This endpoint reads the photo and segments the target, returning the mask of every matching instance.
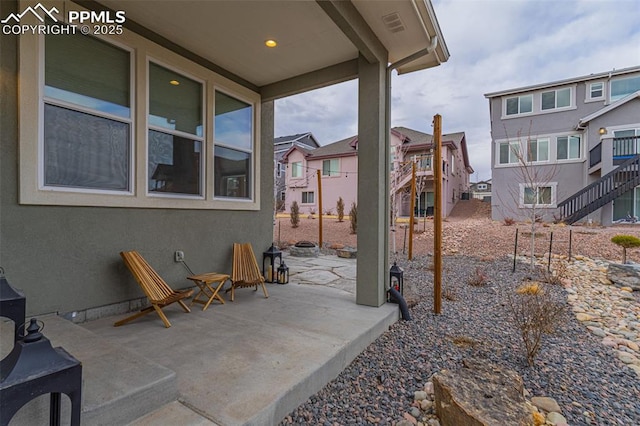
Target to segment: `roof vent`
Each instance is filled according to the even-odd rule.
[[[392,13],[382,17],[383,22],[388,30],[392,33],[397,33],[405,30],[405,26],[397,12]]]

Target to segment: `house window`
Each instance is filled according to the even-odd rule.
[[[613,80],[611,82],[611,91],[610,89],[611,97],[611,103],[633,93],[640,90],[640,75],[635,77],[624,78]]]
[[[455,174],[455,157],[452,153],[451,158],[451,173],[454,174]]]
[[[215,94],[214,149],[214,196],[219,197],[244,198],[251,198],[253,142],[253,106],[248,103],[216,90]]]
[[[322,175],[325,176],[335,176],[339,175],[339,160],[337,159],[331,159],[329,160],[323,160],[322,167]]]
[[[303,191],[302,194],[302,198],[301,203],[304,204],[313,204],[314,202],[314,192],[310,191]]]
[[[519,162],[520,152],[520,144],[517,142],[504,142],[499,144],[499,164],[515,164]]]
[[[571,104],[571,88],[565,88],[563,89],[554,90],[552,91],[542,92],[541,97],[541,110],[549,110],[558,108],[569,107]]]
[[[278,162],[277,161],[277,166],[276,170],[277,177],[280,178],[282,173],[282,163]]]
[[[549,139],[531,139],[533,140],[528,140],[527,159],[528,162],[545,162],[549,160]]]
[[[533,95],[524,95],[506,99],[506,115],[514,115],[528,113],[532,112],[533,104]]]
[[[581,140],[579,136],[564,136],[556,138],[557,144],[557,159],[560,160],[579,159],[581,156]]]
[[[203,111],[203,84],[153,63],[149,63],[149,113],[148,152],[148,191],[153,192],[164,192],[177,194],[202,195],[202,183]]]
[[[597,82],[595,83],[590,83],[589,88],[589,99],[595,99],[602,98],[604,95],[604,83],[602,82]]]
[[[294,178],[298,178],[302,177],[302,162],[293,162],[291,165],[291,177]]]
[[[478,184],[477,186],[477,190],[486,190],[487,188],[487,184]]]
[[[132,168],[130,52],[89,36],[70,35],[63,36],[45,35],[44,102],[43,174],[43,183],[46,187],[83,189],[87,190],[132,192]]]
[[[286,196],[286,192],[285,191],[281,191],[280,194],[280,199],[281,201],[285,201]]]
[[[556,200],[557,182],[551,182],[547,183],[520,184],[520,208],[526,208],[539,207],[552,208],[556,208]]]

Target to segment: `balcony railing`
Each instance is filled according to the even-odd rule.
[[[630,137],[621,137],[613,139],[613,160],[621,160],[631,158],[636,155],[640,153],[640,136],[634,136]]]
[[[598,164],[602,161],[602,143],[597,144],[594,148],[590,150],[589,157],[590,161],[589,162],[589,168],[593,167]]]

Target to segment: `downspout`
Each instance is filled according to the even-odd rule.
[[[386,156],[385,165],[390,156],[390,143],[391,97],[391,81],[392,71],[404,65],[433,52],[436,48],[438,44],[438,39],[436,35],[430,39],[430,45],[426,48],[414,53],[411,55],[388,65],[386,70],[385,95],[385,154]],[[391,228],[395,233],[395,223],[390,223]],[[387,167],[387,182],[389,185],[388,170]],[[394,253],[395,251],[395,235],[394,237]],[[394,207],[389,204],[389,208],[391,209]],[[386,188],[390,188],[388,184]]]

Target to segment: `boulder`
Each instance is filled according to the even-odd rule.
[[[635,291],[640,291],[640,264],[632,263],[621,264],[615,263],[609,263],[607,270],[607,278],[619,287],[629,287]]]
[[[434,375],[433,379],[435,394],[435,407],[442,426],[454,426],[463,425],[468,426],[519,425],[533,425],[533,417],[525,402],[522,378],[515,372],[484,360],[472,359],[464,359],[463,367],[455,371],[444,370]]]

